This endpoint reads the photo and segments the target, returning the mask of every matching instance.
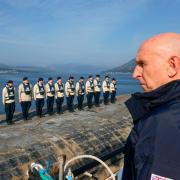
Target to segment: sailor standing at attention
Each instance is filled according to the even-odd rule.
[[[84,77],[80,77],[79,81],[76,83],[76,92],[78,103],[78,110],[83,110],[83,105],[85,90]]]
[[[56,104],[57,114],[61,114],[63,113],[63,109],[62,107],[64,100],[64,84],[62,83],[62,79],[61,77],[57,77],[57,82],[55,84],[56,100]]]
[[[74,78],[75,77],[70,76],[68,81],[67,81],[65,85],[65,89],[67,104],[67,108],[69,112],[74,112],[73,103],[75,93]]]
[[[115,103],[116,97],[116,92],[117,88],[116,84],[116,80],[117,79],[113,78],[110,84],[110,91],[111,99],[111,103]]]
[[[55,99],[55,87],[53,81],[53,80],[50,76],[48,79],[48,83],[46,85],[46,99],[47,107],[47,111],[49,115],[53,115],[54,97]]]
[[[6,87],[3,88],[2,95],[2,101],[5,107],[6,117],[7,124],[9,125],[13,124],[13,121],[12,121],[15,110],[15,89],[13,83],[12,79],[11,81],[10,79],[7,83]]]
[[[94,94],[94,89],[93,76],[90,75],[86,83],[86,88],[87,100],[88,108],[92,108],[93,104],[92,102]]]
[[[44,105],[45,93],[45,86],[43,84],[43,78],[39,78],[37,83],[35,84],[34,88],[33,92],[34,90],[34,99],[36,102],[36,110],[37,114],[41,119],[42,115],[42,110]]]
[[[23,80],[23,81],[19,86],[18,91],[19,97],[19,101],[21,105],[22,111],[23,116],[24,120],[28,120],[29,118],[29,109],[30,109],[33,96],[32,86],[29,82],[28,77],[24,77]]]
[[[108,100],[110,92],[110,87],[109,76],[105,76],[105,78],[102,85],[103,95],[104,99],[104,103],[106,106],[109,102],[109,98]]]
[[[96,75],[96,78],[94,80],[94,92],[95,106],[98,107],[100,106],[100,102],[101,88],[102,85],[101,84],[100,75]]]

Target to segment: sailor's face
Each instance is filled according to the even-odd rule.
[[[13,87],[13,83],[8,83],[8,87]]]
[[[13,88],[13,83],[8,83],[7,86],[11,88],[12,86]]]
[[[49,83],[52,84],[53,84],[53,80],[49,80]]]
[[[100,78],[100,77],[96,77],[96,78],[99,82]]]
[[[59,78],[58,83],[62,83],[62,79],[60,79]]]
[[[39,81],[39,84],[42,85],[43,83],[43,81]]]
[[[24,84],[28,84],[29,82],[29,80],[24,80]]]

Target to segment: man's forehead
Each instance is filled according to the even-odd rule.
[[[137,55],[136,58],[137,62],[139,60],[146,60],[147,58],[147,60],[151,57],[155,55],[160,55],[158,53],[153,51],[150,49],[149,50],[147,49],[145,50],[140,50]]]
[[[142,63],[148,64],[151,63],[155,63],[160,61],[164,62],[164,60],[167,60],[167,56],[165,54],[157,53],[159,52],[147,51],[145,52],[141,51],[141,53],[137,54],[136,58],[136,62],[137,64]]]

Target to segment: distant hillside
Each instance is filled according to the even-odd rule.
[[[46,70],[46,69],[42,67],[30,66],[16,66],[12,68],[18,71],[23,72],[23,71],[26,72],[45,72]]]
[[[9,69],[11,68],[7,65],[5,64],[1,64],[0,62],[0,70],[3,69]]]
[[[135,67],[135,63],[136,65],[135,60],[136,59],[133,59],[128,62],[120,66],[114,68],[106,71],[107,72],[121,72],[126,73],[131,72],[129,73],[133,72],[133,71]]]
[[[98,73],[99,72],[104,71],[102,70],[107,69],[107,66],[101,65],[103,66],[93,65],[87,65],[72,63],[68,63],[70,64],[57,64],[51,65],[45,68],[47,69],[63,73],[67,73],[67,72],[71,74],[80,74],[78,73],[82,74],[86,73],[88,74],[92,74],[96,72]]]
[[[68,64],[54,64],[42,67],[30,66],[23,66],[25,65],[19,66],[14,66],[10,65],[0,64],[0,74],[12,73],[29,72],[35,72],[33,73],[40,72],[60,72],[66,74],[64,73],[73,74],[91,74],[98,73],[104,70],[105,68],[106,70],[108,66],[102,65],[103,66],[93,65],[87,65],[75,63],[70,63]]]
[[[3,64],[0,64],[0,74],[14,73],[29,72],[36,72],[45,71],[45,69],[40,67],[26,66],[15,66]]]

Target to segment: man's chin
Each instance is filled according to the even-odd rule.
[[[153,89],[149,89],[146,85],[142,84],[141,85],[141,86],[144,92],[151,92],[152,90]]]

